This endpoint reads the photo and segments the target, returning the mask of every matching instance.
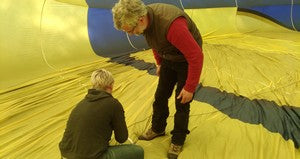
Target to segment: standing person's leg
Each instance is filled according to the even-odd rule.
[[[156,91],[155,96],[155,100],[153,104],[152,128],[157,133],[165,131],[165,130],[167,124],[166,119],[167,119],[169,115],[168,100],[169,99],[173,92],[174,87],[176,83],[176,72],[169,67],[168,68],[167,64],[163,63],[161,67],[159,79],[159,82]]]
[[[180,93],[184,86],[187,78],[188,70],[188,64],[186,63],[179,63],[175,65],[175,69],[177,70],[177,83],[176,94],[175,98],[176,112],[174,118],[174,128],[172,132],[171,131],[172,136],[170,148],[168,153],[168,157],[171,158],[177,158],[182,149],[182,147],[186,138],[186,135],[189,134],[188,125],[189,120],[190,104],[191,101],[187,103],[183,104],[181,103],[181,99],[177,99],[177,97]]]
[[[160,72],[159,80],[155,95],[155,100],[153,104],[152,126],[149,130],[139,137],[140,140],[151,140],[156,137],[164,135],[166,126],[167,124],[166,120],[169,115],[168,100],[172,94],[175,85],[177,80],[176,73],[176,72],[169,67],[167,62],[166,61],[162,61]]]
[[[190,102],[184,104],[180,103],[181,99],[175,99],[176,101],[176,112],[174,118],[174,128],[172,132],[172,143],[178,145],[183,145],[186,138],[186,135],[189,134],[188,126],[190,109]],[[178,82],[178,85],[176,91],[176,97],[178,96],[184,85],[185,84],[180,84],[180,82]]]
[[[101,159],[144,159],[144,151],[142,147],[138,145],[130,144],[123,144],[125,145],[110,146],[104,153],[100,158]]]

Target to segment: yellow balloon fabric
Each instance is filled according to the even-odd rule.
[[[130,138],[137,144],[142,146],[145,151],[145,159],[160,159],[167,158],[166,153],[169,147],[175,111],[174,94],[169,101],[170,114],[165,136],[149,141],[140,141],[136,138],[151,126],[152,105],[158,77],[150,74],[145,70],[141,70],[132,66],[108,61],[111,59],[97,56],[90,45],[88,34],[87,19],[88,6],[84,0],[47,0],[43,1],[31,0],[24,1],[10,0],[1,0],[0,7],[0,68],[0,158],[8,159],[29,158],[27,159],[43,158],[56,159],[61,157],[58,146],[63,134],[69,114],[76,104],[83,98],[90,87],[90,76],[93,71],[99,68],[104,68],[112,72],[115,79],[115,86],[113,94],[123,105]],[[234,6],[229,8],[189,9],[185,10],[196,23],[203,37],[204,64],[200,82],[204,87],[211,87],[250,99],[263,99],[274,102],[280,106],[286,105],[300,108],[300,32],[289,30],[264,18],[252,14],[239,12]],[[184,148],[178,159],[197,159],[201,158],[210,159],[260,159],[275,158],[300,159],[300,149],[295,148],[293,140],[285,140],[280,133],[271,132],[261,124],[252,124],[231,118],[208,103],[194,100],[191,104],[189,128],[191,132],[187,137]],[[155,63],[150,49],[129,55],[133,58],[150,63]],[[113,137],[110,144],[117,144]]]

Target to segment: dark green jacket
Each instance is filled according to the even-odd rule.
[[[144,32],[143,34],[149,46],[155,50],[156,50],[159,55],[162,59],[166,59],[172,61],[179,62],[186,61],[186,60],[182,53],[167,40],[167,34],[170,26],[173,21],[177,18],[181,16],[186,19],[188,24],[188,28],[194,38],[199,45],[202,46],[202,38],[200,33],[196,25],[186,13],[182,10],[172,5],[160,3],[155,3],[147,6],[148,16],[150,20],[150,24]]]
[[[62,140],[59,144],[60,151],[63,156],[69,159],[95,159],[100,157],[102,153],[106,150],[109,144],[113,130],[114,132],[116,141],[122,143],[126,141],[128,137],[128,132],[125,120],[124,113],[122,106],[117,99],[113,98],[112,95],[104,91],[94,90],[96,89],[90,89],[84,99],[78,103],[76,107],[72,111],[69,118]]]

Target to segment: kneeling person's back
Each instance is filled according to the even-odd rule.
[[[60,148],[62,152],[62,155],[68,158],[82,158],[80,157],[89,158],[97,158],[101,156],[103,152],[107,149],[109,142],[111,138],[112,132],[114,130],[116,140],[121,143],[125,142],[128,138],[128,134],[126,125],[125,121],[124,112],[122,106],[117,99],[113,98],[112,95],[103,90],[90,89],[88,93],[84,99],[74,108],[70,115],[64,135],[63,139],[60,144]]]
[[[112,77],[111,73],[101,68],[100,70],[94,71],[91,76],[91,81],[93,88],[88,90],[88,92],[84,99],[80,101],[72,111],[69,117],[65,131],[62,140],[59,144],[61,154],[64,158],[71,159],[99,159],[104,158],[109,159],[124,158],[131,158],[129,159],[137,158],[139,159],[144,157],[144,151],[140,146],[131,144],[126,145],[108,146],[113,132],[117,142],[122,143],[126,141],[128,137],[128,132],[125,120],[124,111],[120,102],[111,95],[113,88],[114,80]]]

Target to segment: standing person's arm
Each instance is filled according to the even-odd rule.
[[[122,105],[118,102],[116,101],[114,108],[114,114],[112,122],[113,130],[114,130],[115,138],[117,142],[121,143],[125,142],[128,138],[128,131],[125,119],[124,112]]]
[[[199,81],[202,69],[203,63],[203,56],[202,49],[199,45],[195,40],[192,35],[188,29],[187,20],[183,17],[179,17],[173,21],[169,28],[167,36],[168,41],[178,49],[182,52],[188,63],[188,74],[185,86],[184,87],[181,92],[177,98],[182,98],[181,103],[185,103],[190,101],[197,86]]]
[[[152,49],[154,57],[156,61],[157,66],[156,73],[159,77],[160,74],[161,60],[161,58],[155,49]]]

